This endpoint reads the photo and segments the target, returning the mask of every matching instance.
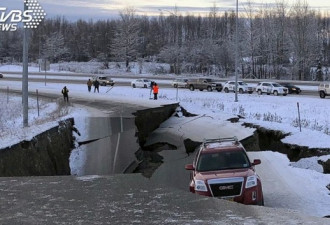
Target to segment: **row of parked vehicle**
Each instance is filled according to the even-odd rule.
[[[214,79],[206,78],[198,78],[194,79],[182,78],[178,78],[172,81],[172,86],[175,88],[187,88],[192,91],[197,89],[201,91],[205,90],[210,91],[216,91],[220,92],[223,91],[226,93],[235,92],[236,82],[231,80],[224,83]],[[271,95],[270,94],[276,95],[274,96],[281,95],[285,96],[288,94],[300,94],[302,89],[290,83],[264,82],[260,82],[254,87],[244,82],[239,80],[237,83],[237,90],[239,94],[247,93],[252,94],[254,91],[260,95],[265,94]],[[131,87],[136,88],[148,88],[151,86],[152,80],[143,78],[142,78],[131,81]],[[330,82],[324,82],[319,85],[318,90],[319,94],[321,98],[325,98],[326,96],[330,96]],[[101,82],[105,81],[109,83],[101,83],[104,85],[112,85],[115,83],[110,79],[106,80],[105,77],[98,77]]]
[[[193,79],[192,80],[184,78],[180,78],[172,81],[172,86],[175,88],[189,88],[192,92],[196,89],[201,91],[205,90],[210,91],[216,90],[219,92],[223,90],[226,93],[235,92],[236,82],[234,81],[228,81],[223,84],[220,82],[213,79],[207,79],[203,78]],[[301,89],[293,84],[288,83],[284,83],[280,84],[275,82],[259,82],[256,87],[252,87],[243,81],[237,81],[237,91],[242,94],[243,93],[247,93],[251,94],[255,91],[260,95],[265,93],[268,94],[281,95],[285,95],[294,93],[298,94],[301,93]]]

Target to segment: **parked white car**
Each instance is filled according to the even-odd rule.
[[[249,93],[249,94],[253,93],[253,87],[250,86],[246,83],[242,81],[238,81],[237,84],[237,88],[238,92],[242,94],[243,93]],[[236,87],[235,81],[228,81],[226,82],[225,83],[223,89],[225,93],[234,92],[235,92],[235,85]]]
[[[176,78],[178,79],[174,79],[172,82],[172,86],[175,88],[187,88],[188,84],[187,81],[188,83],[188,79],[184,78]]]
[[[146,79],[140,78],[142,79],[137,79],[132,81],[131,84],[132,87],[135,88],[139,87],[140,88],[149,88],[151,87],[151,83],[152,81],[148,79]]]
[[[286,96],[288,92],[288,89],[285,87],[284,87],[278,83],[274,82],[260,82],[256,87],[256,92],[260,95],[264,93],[269,94],[273,94],[276,96],[280,94],[281,95]]]

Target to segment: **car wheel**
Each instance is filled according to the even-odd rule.
[[[325,94],[322,90],[320,93],[320,98],[325,98]]]
[[[221,88],[216,90],[219,92],[223,91],[222,90]]]
[[[243,94],[243,89],[239,89],[239,93],[242,94]]]
[[[212,91],[212,87],[208,86],[207,89],[207,91],[211,92]]]
[[[225,93],[229,93],[229,92],[228,88],[225,88],[224,91]]]
[[[260,89],[257,91],[259,95],[262,95],[262,91]]]
[[[275,90],[273,93],[276,97],[278,95],[278,91]]]
[[[261,200],[261,201],[257,203],[259,206],[264,206],[264,199]]]
[[[198,89],[201,91],[203,91],[203,89]]]
[[[176,84],[172,85],[175,87],[173,88],[178,88],[178,85]]]
[[[131,85],[133,86],[131,87],[136,88],[136,85],[134,84]]]
[[[147,88],[147,86],[148,85],[144,84],[144,88]]]
[[[284,96],[288,95],[284,93],[283,96]]]
[[[254,92],[252,91],[247,92],[250,94],[251,94]]]
[[[190,85],[189,89],[191,90],[189,91],[194,91],[195,89],[193,85]]]

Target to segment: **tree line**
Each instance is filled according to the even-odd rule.
[[[35,29],[29,30],[29,60],[47,59],[54,63],[62,61],[76,61],[83,62],[93,60],[103,62],[106,68],[109,61],[125,62],[126,70],[130,71],[130,62],[163,62],[171,64],[171,72],[178,74],[183,73],[201,73],[226,77],[232,74],[235,69],[235,60],[236,16],[234,11],[220,12],[215,4],[210,10],[209,15],[205,17],[187,14],[183,15],[175,8],[172,13],[160,12],[159,16],[138,16],[134,8],[128,7],[121,11],[119,18],[113,19],[94,21],[79,20],[74,22],[69,21],[62,17],[46,19]],[[239,12],[238,27],[238,53],[239,71],[243,78],[267,78],[309,80],[314,79],[319,80],[328,79],[327,72],[321,69],[330,66],[330,18],[329,13],[312,10],[304,1],[298,0],[291,6],[279,1],[274,5],[269,6],[257,7],[250,2]],[[21,61],[22,55],[22,40],[23,32],[21,28],[15,32],[0,32],[0,58]]]

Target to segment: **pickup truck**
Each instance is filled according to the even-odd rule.
[[[221,92],[223,88],[222,83],[213,79],[205,78],[200,78],[192,80],[191,80],[187,82],[187,87],[192,91],[196,90],[194,89],[198,89],[201,91],[205,90],[210,91],[216,90],[219,92]]]

